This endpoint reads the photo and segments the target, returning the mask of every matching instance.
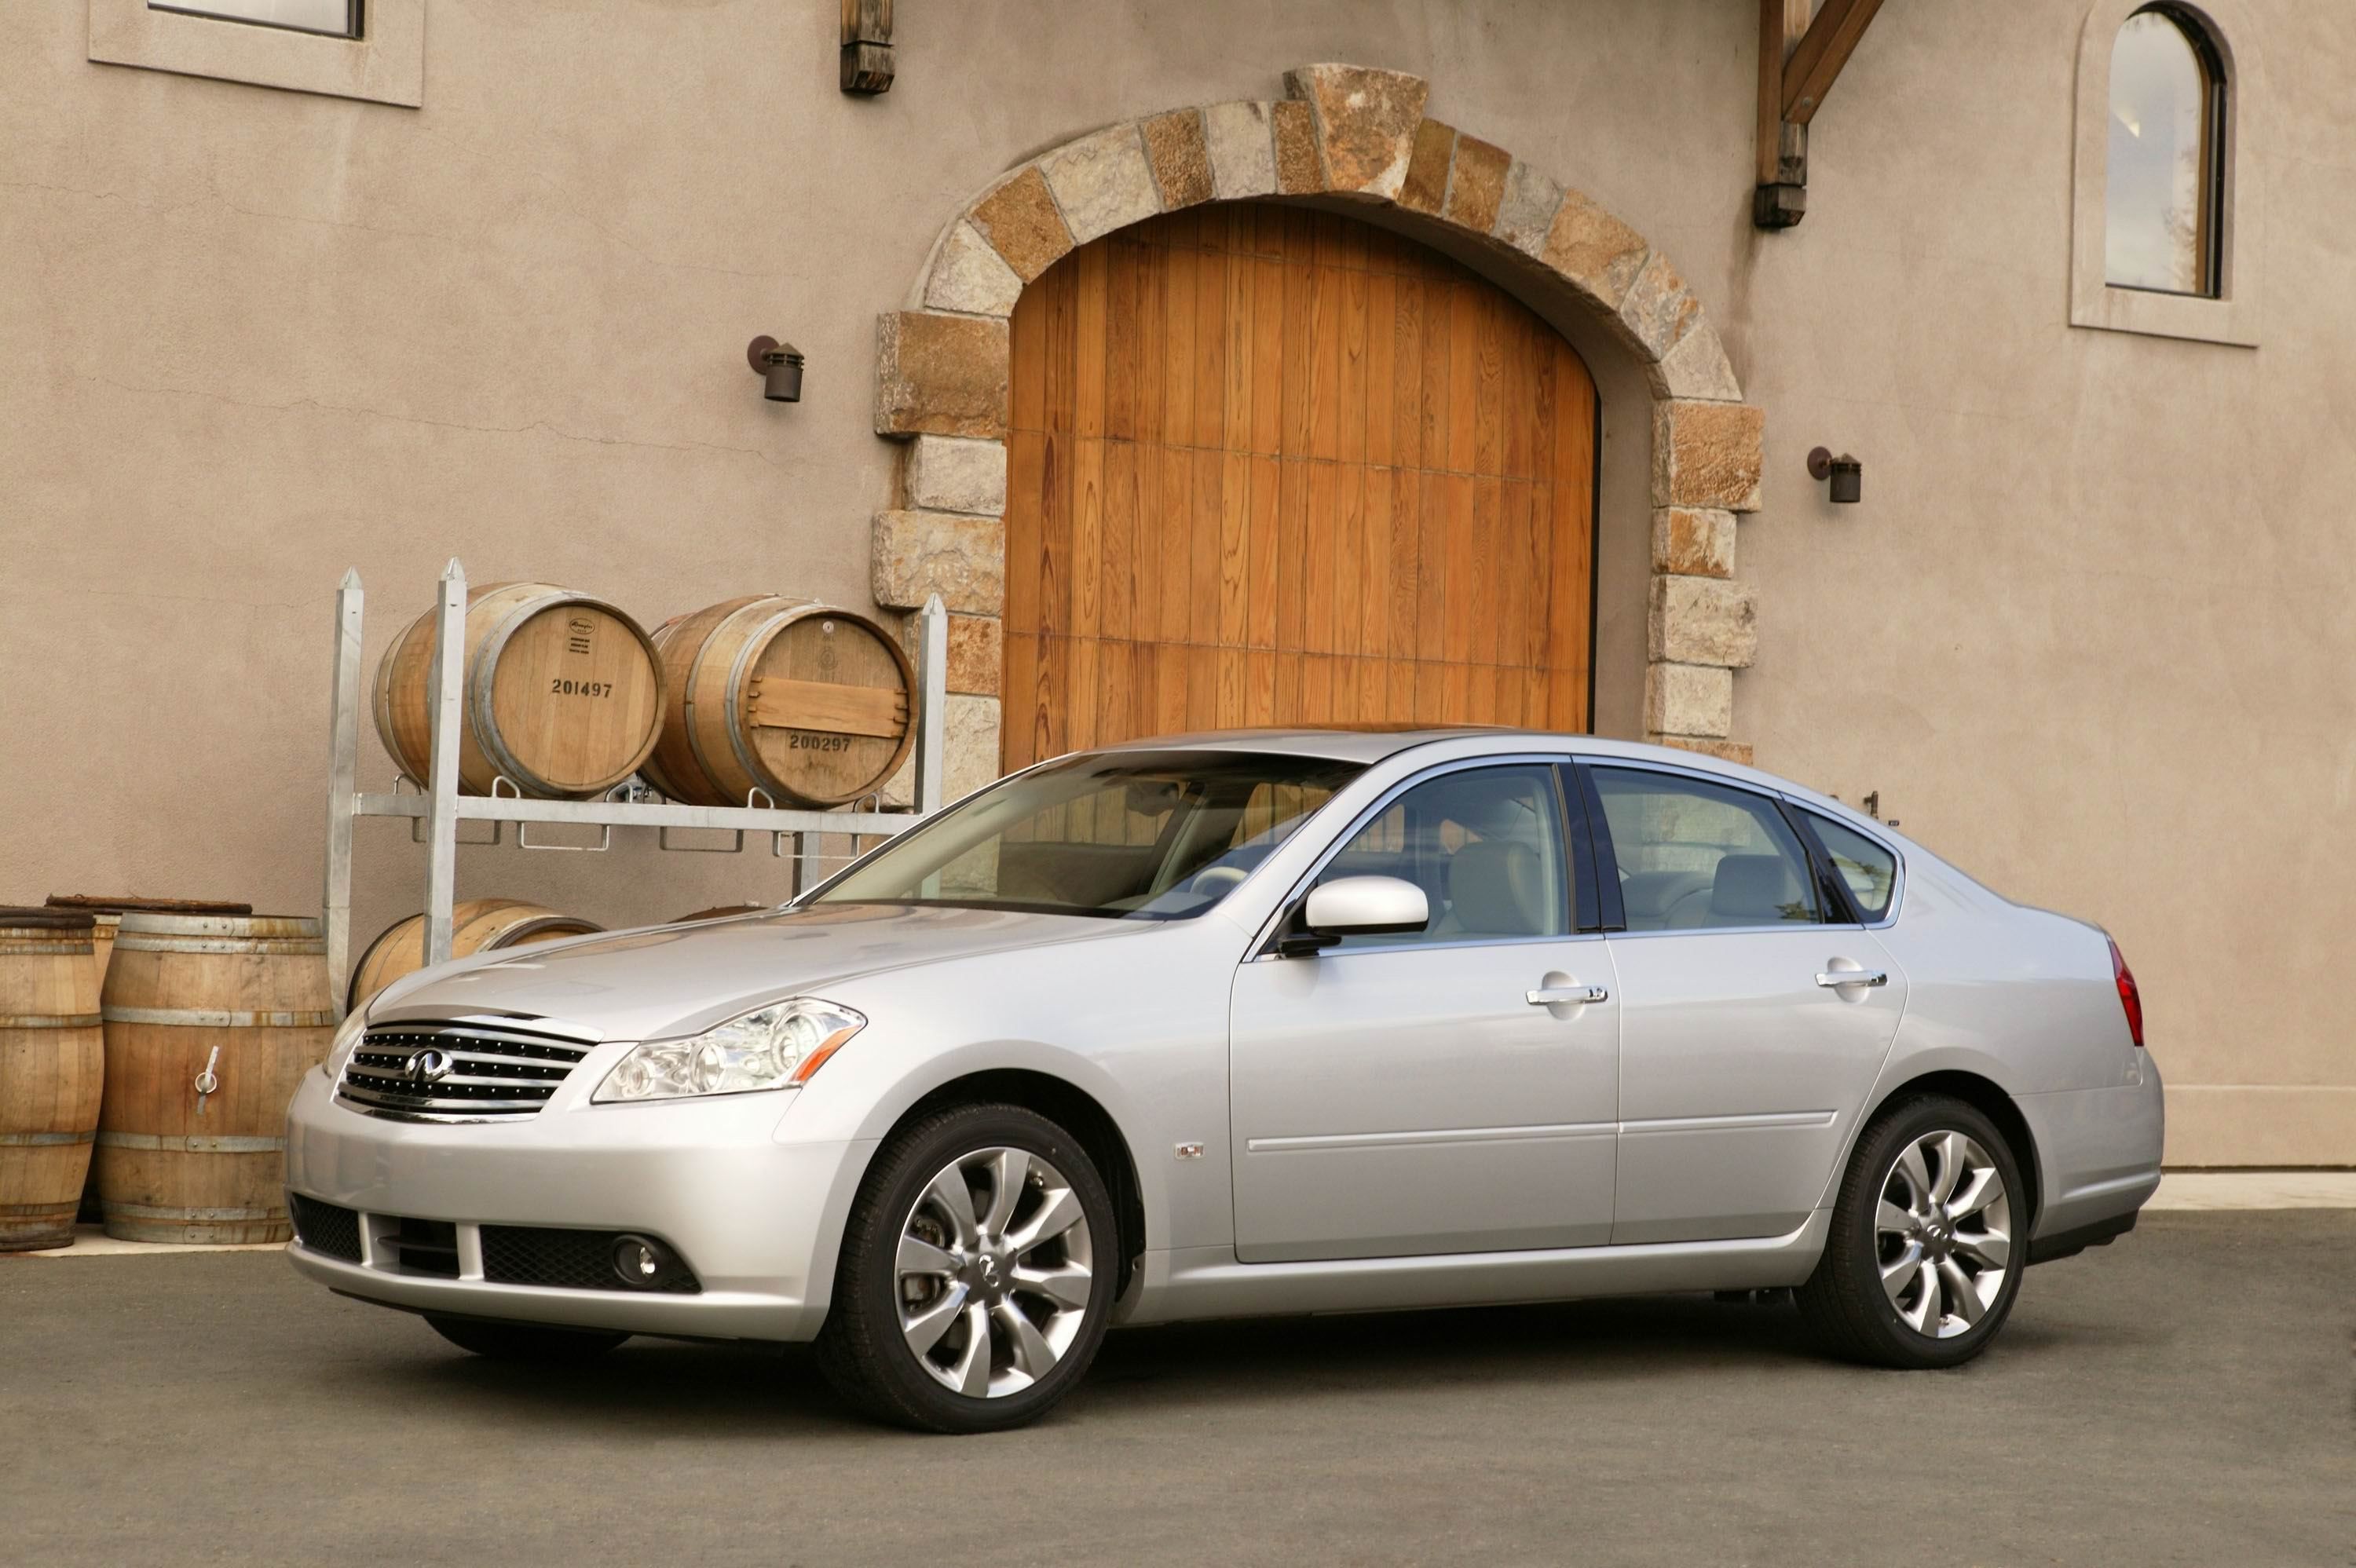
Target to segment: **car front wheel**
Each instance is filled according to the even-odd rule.
[[[1849,1359],[1896,1368],[1930,1369],[1958,1365],[1986,1349],[2012,1309],[2026,1256],[2027,1197],[2014,1150],[1990,1119],[1965,1102],[1943,1095],[1918,1095],[1890,1107],[1866,1130],[1838,1190],[1825,1253],[1797,1298],[1804,1316],[1828,1349]]]
[[[1063,1398],[1085,1372],[1104,1337],[1113,1293],[1116,1230],[1110,1197],[1092,1160],[1066,1129],[1024,1108],[1003,1104],[962,1107],[927,1117],[895,1136],[877,1156],[849,1216],[832,1307],[818,1343],[819,1364],[840,1393],[870,1413],[902,1424],[950,1434],[999,1430],[1033,1421]]]

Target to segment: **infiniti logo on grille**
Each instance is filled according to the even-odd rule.
[[[447,1076],[453,1066],[450,1057],[440,1050],[429,1049],[415,1052],[407,1059],[404,1070],[407,1076],[421,1085],[434,1083]]]

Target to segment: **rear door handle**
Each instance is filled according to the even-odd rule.
[[[1820,973],[1814,977],[1816,987],[1830,988],[1850,986],[1875,987],[1886,987],[1888,980],[1887,973],[1882,971],[1848,970]]]
[[[1569,986],[1532,989],[1526,993],[1526,1001],[1533,1006],[1550,1006],[1603,1002],[1609,999],[1609,989],[1600,986],[1582,986],[1574,984]]]

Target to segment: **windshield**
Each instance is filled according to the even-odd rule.
[[[894,903],[1011,909],[1098,917],[1163,920],[1189,918],[1215,905],[1296,827],[1362,769],[1358,763],[1288,755],[1210,752],[1126,752],[1070,757],[1004,781],[894,840],[814,897],[813,903]]]

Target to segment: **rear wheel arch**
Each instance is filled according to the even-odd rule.
[[[2029,1222],[2021,1234],[2031,1235],[2041,1212],[2044,1186],[2041,1159],[2027,1121],[2009,1093],[1993,1080],[1971,1072],[1949,1069],[1922,1074],[1889,1088],[1860,1120],[1858,1142],[1861,1142],[1864,1129],[1894,1106],[1922,1094],[1944,1094],[1964,1102],[1987,1115],[2009,1142],[2027,1192],[2023,1195]],[[1841,1173],[1836,1171],[1834,1179],[1837,1186]]]
[[[980,1104],[1012,1104],[1030,1110],[1066,1128],[1080,1143],[1109,1190],[1119,1229],[1116,1298],[1128,1295],[1147,1244],[1148,1229],[1135,1156],[1119,1125],[1098,1099],[1066,1079],[1027,1069],[993,1069],[969,1073],[932,1088],[903,1112],[884,1136],[886,1142],[902,1129],[943,1110]]]

